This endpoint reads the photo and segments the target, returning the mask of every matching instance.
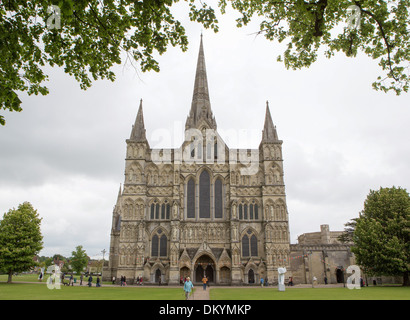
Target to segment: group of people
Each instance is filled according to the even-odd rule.
[[[65,281],[66,277],[66,275],[65,273],[61,273],[60,279],[60,283],[64,285],[65,286],[74,286],[74,282],[76,282],[76,280],[74,278],[73,274],[70,275],[69,280],[68,282]],[[90,287],[92,286],[93,276],[92,278],[91,273],[88,278],[88,284],[86,284]],[[100,276],[97,276],[96,283],[96,287],[101,287],[101,281],[99,277]],[[82,273],[80,276],[80,281],[79,285],[81,286],[83,283],[84,276]],[[42,281],[43,276],[42,272],[39,276],[39,280]]]
[[[261,277],[260,281],[261,287],[268,286],[269,286],[269,283],[268,278],[264,279]]]
[[[126,286],[127,285],[126,280],[126,276],[121,275],[120,281],[120,285],[122,286]]]
[[[262,278],[260,280],[261,287],[265,286],[269,286],[269,282],[267,277],[266,280]],[[293,282],[293,277],[289,277],[288,284],[288,286],[292,286],[294,285]]]

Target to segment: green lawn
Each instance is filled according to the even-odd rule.
[[[356,289],[352,290],[345,288],[290,288],[283,292],[279,292],[277,288],[220,288],[214,287],[210,292],[210,299],[213,300],[410,300],[410,287],[389,287],[364,287],[360,289]]]
[[[59,290],[55,289],[49,290],[44,279],[42,283],[38,283],[37,275],[24,275],[12,276],[13,284],[7,284],[7,275],[0,275],[0,300],[110,300],[184,300],[184,295],[182,287],[178,288],[166,287],[141,287],[137,286],[119,287],[103,286],[99,288],[86,286],[86,280],[83,281],[83,286],[78,286],[70,287],[62,286]],[[375,287],[365,287],[358,290],[351,290],[342,287],[334,288],[286,288],[286,292],[279,292],[276,287],[261,288],[257,287],[240,288],[236,287],[228,288],[224,288],[212,287],[210,293],[211,300],[410,300],[410,287],[392,286],[379,286]],[[22,283],[24,282],[34,282],[32,283]],[[96,277],[93,277],[95,283]]]
[[[98,288],[94,286],[93,287],[83,286],[70,286],[72,287],[63,286],[59,289],[50,290],[45,283],[40,284],[30,283],[16,283],[9,284],[5,283],[0,283],[0,300],[184,300],[184,293],[182,288],[150,287],[113,287],[103,286]]]

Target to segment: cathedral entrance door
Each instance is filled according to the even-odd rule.
[[[195,282],[202,282],[202,279],[205,275],[208,279],[208,282],[213,283],[214,281],[214,265],[213,261],[209,256],[205,255],[199,258],[195,264],[196,265],[195,270]]]
[[[248,283],[251,284],[255,283],[255,277],[254,272],[251,268],[248,273]]]
[[[336,277],[337,283],[343,283],[344,281],[344,277],[342,269],[342,267],[338,267],[336,270]]]
[[[155,283],[158,283],[161,276],[161,270],[159,269],[157,269],[155,273]]]

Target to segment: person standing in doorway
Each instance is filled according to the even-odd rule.
[[[208,280],[206,276],[205,275],[202,279],[203,285],[203,290],[206,290]]]

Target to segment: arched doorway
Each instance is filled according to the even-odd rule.
[[[204,255],[199,258],[198,259],[195,264],[195,282],[201,282],[203,277],[205,276],[208,278],[208,282],[213,283],[214,281],[214,271],[215,271],[214,267],[214,263],[212,259],[208,255]]]
[[[227,267],[225,266],[220,269],[220,283],[223,284],[230,284],[231,280],[231,270]]]
[[[338,267],[336,270],[336,277],[337,283],[343,283],[344,281],[344,276],[343,272],[342,267]]]
[[[161,276],[161,270],[159,269],[157,269],[155,273],[155,283],[158,283]]]
[[[185,266],[180,269],[180,282],[182,278],[182,284],[185,278],[190,277],[190,269],[187,267]]]
[[[255,275],[253,270],[251,268],[248,273],[248,283],[250,284],[254,284],[255,282]]]

